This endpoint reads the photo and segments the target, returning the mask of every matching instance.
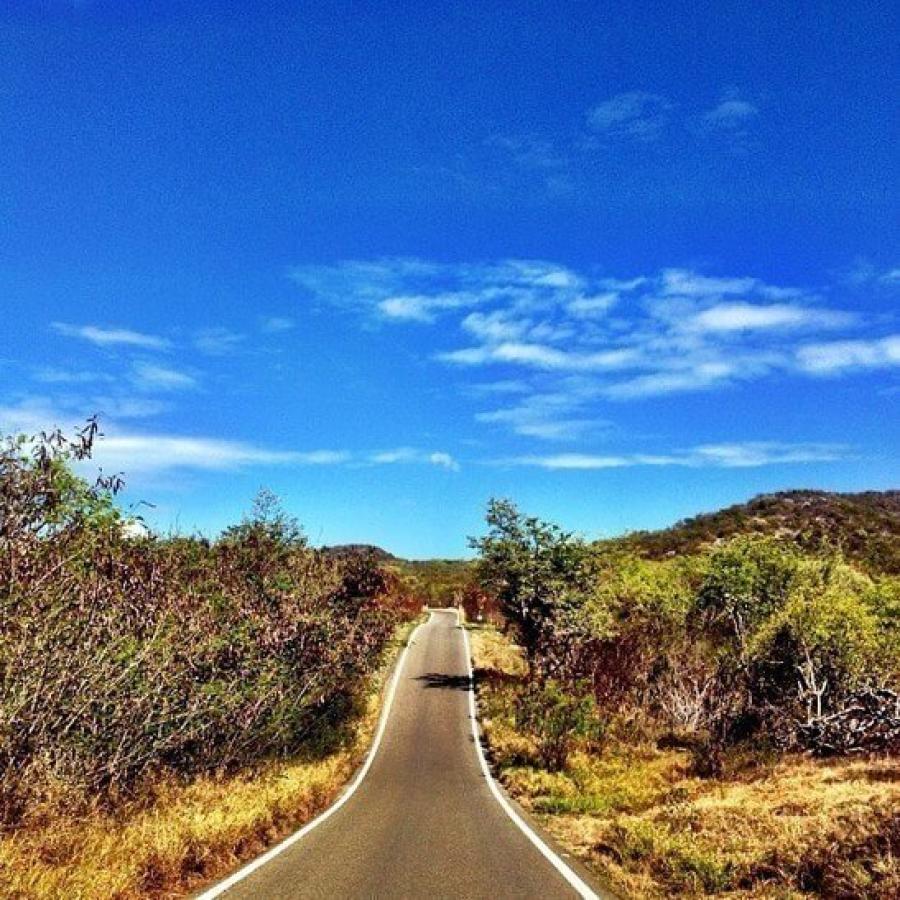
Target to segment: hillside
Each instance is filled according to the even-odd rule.
[[[786,538],[806,550],[840,549],[846,557],[873,572],[900,574],[900,491],[842,493],[808,490],[797,490],[763,495],[713,513],[698,515],[656,532],[636,532],[616,541],[652,559],[694,552],[705,546],[722,541],[739,534],[762,534]]]
[[[339,545],[327,546],[320,548],[325,555],[338,560],[342,560],[354,557],[368,558],[380,563],[390,563],[398,560],[393,554],[375,545],[365,544],[343,544]]]

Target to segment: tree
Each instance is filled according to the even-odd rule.
[[[549,648],[554,623],[566,609],[581,605],[589,588],[588,549],[583,541],[540,519],[523,515],[510,500],[491,499],[485,519],[489,529],[487,536],[470,539],[470,545],[480,553],[478,572],[483,585],[496,597],[503,613],[516,631],[533,674],[542,675],[547,667],[546,652]]]

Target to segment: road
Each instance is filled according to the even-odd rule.
[[[469,664],[464,635],[454,611],[436,611],[416,631],[397,677],[396,689],[381,742],[366,775],[344,805],[300,839],[229,888],[224,895],[230,900],[285,900],[299,898],[471,898],[552,900],[594,895],[586,884],[568,883],[558,869],[569,869],[550,850],[544,855],[510,817],[494,793],[481,764],[472,731]]]

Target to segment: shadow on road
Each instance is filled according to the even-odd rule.
[[[456,675],[450,675],[439,673],[427,673],[416,678],[417,681],[423,682],[423,687],[467,691],[471,688],[472,681],[468,676]]]

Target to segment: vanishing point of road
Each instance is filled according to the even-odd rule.
[[[416,630],[397,676],[396,690],[380,744],[360,785],[339,809],[299,839],[225,890],[226,900],[349,900],[377,898],[488,898],[492,900],[542,900],[602,896],[599,890],[589,886],[584,871],[545,848],[543,852],[513,820],[501,804],[481,764],[473,735],[470,668],[465,638],[454,611],[433,611],[429,620]]]

